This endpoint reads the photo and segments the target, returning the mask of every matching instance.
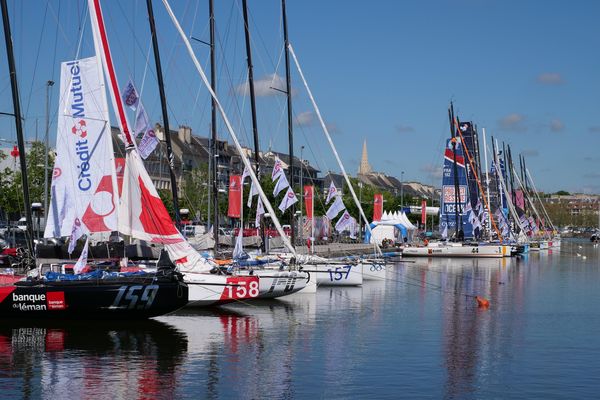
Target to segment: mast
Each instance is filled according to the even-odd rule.
[[[253,134],[254,148],[255,171],[258,178],[260,179],[260,173],[259,169],[260,167],[258,130],[257,123],[256,108],[255,91],[253,73],[253,69],[252,56],[249,26],[249,22],[247,4],[247,0],[243,0],[243,13],[245,33],[245,41],[247,58],[248,76],[248,80],[250,99]],[[264,253],[265,247],[265,239],[263,231],[259,226],[259,231],[261,235],[261,249]]]
[[[288,126],[289,158],[289,180],[292,190],[294,190],[294,164],[293,127],[292,112],[291,83],[289,57],[289,46],[286,9],[285,0],[282,0],[282,13],[284,37],[285,55],[286,77],[287,112]],[[290,214],[291,238],[292,245],[295,245],[295,226],[294,222],[295,216],[295,205],[292,205]],[[302,197],[299,201],[303,201]]]
[[[212,186],[213,226],[214,250],[216,255],[219,244],[219,234],[218,230],[219,224],[218,193],[217,142],[217,130],[216,123],[217,113],[215,99],[211,97],[211,141],[210,152],[211,170],[208,174],[212,176],[211,182]],[[214,0],[209,0],[210,39],[210,52],[211,74],[211,89],[216,93],[216,68],[215,45],[215,29],[214,6]]]
[[[458,170],[456,162],[456,143],[455,132],[453,127],[454,115],[453,105],[451,101],[451,106],[449,110],[448,109],[449,114],[451,135],[452,140],[453,160],[454,189],[455,195],[455,237],[458,241],[459,223],[459,195]],[[462,226],[462,220],[461,223]]]
[[[258,133],[256,111],[254,81],[253,74],[252,51],[251,53],[250,38],[249,23],[247,5],[247,0],[243,0],[242,2],[245,33],[245,40],[247,59],[250,99],[254,146],[254,155],[256,166],[256,173],[258,177],[260,176],[259,171],[259,148]]]
[[[22,180],[24,204],[27,228],[27,245],[31,255],[34,256],[33,228],[27,171],[25,147],[22,124],[19,95],[12,40],[8,10],[6,0],[1,0],[1,4],[4,32],[8,64],[11,82],[12,96],[15,121],[18,145]]]
[[[492,215],[491,214],[490,190],[490,184],[488,164],[487,154],[487,150],[486,135],[485,128],[482,128],[483,141],[484,151],[483,149],[484,157],[485,166],[484,164],[486,180],[486,192],[487,200],[489,207],[489,213],[487,221],[488,229],[490,240],[492,239],[491,220]]]
[[[249,170],[251,180],[253,181],[267,211],[270,215],[275,227],[282,238],[285,247],[296,257],[296,251],[287,238],[271,204],[268,198],[262,189],[250,162],[247,158],[234,130],[226,114],[215,93],[210,86],[206,75],[192,49],[189,40],[181,27],[170,6],[168,0],[162,0],[167,12],[180,36],[181,39],[184,43],[189,55],[192,60],[195,67],[211,96],[215,101],[216,106],[222,118],[226,128],[230,134],[237,150],[245,166]]]
[[[153,50],[160,96],[165,138],[169,163],[169,168],[175,218],[175,223],[178,229],[181,229],[181,219],[179,210],[177,186],[174,168],[174,156],[171,143],[167,106],[164,88],[164,84],[161,63],[154,17],[153,13],[152,0],[146,0],[150,29],[152,38]]]

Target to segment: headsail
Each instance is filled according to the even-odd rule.
[[[172,261],[181,269],[188,272],[204,272],[209,270],[212,266],[195,251],[183,237],[174,224],[144,166],[131,135],[120,93],[106,33],[99,0],[88,0],[88,4],[91,18],[95,46],[101,57],[108,80],[111,97],[127,149],[125,170],[118,224],[118,231],[134,238],[164,245]]]
[[[57,155],[54,167],[51,190],[52,200],[44,236],[49,237],[69,236],[75,219],[80,218],[85,232],[109,232],[117,229],[117,215],[118,197],[114,189],[116,181],[114,157],[103,77],[97,65],[96,56],[62,63],[61,68],[60,101],[57,125]]]
[[[447,229],[448,233],[456,230],[456,223],[455,212],[458,207],[459,221],[459,225],[462,218],[462,225],[458,228],[463,230],[465,238],[473,236],[473,230],[472,225],[468,219],[468,214],[465,213],[465,207],[468,200],[468,190],[464,156],[462,144],[459,139],[448,139],[445,147],[443,171],[440,216],[440,230]],[[456,169],[458,176],[458,187],[459,195],[456,196],[455,180],[454,173],[454,154],[456,154]],[[457,140],[455,153],[452,148],[452,140]],[[458,196],[458,203],[455,202]]]

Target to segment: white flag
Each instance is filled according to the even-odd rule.
[[[326,204],[328,204],[332,198],[338,194],[337,188],[335,186],[333,181],[331,181],[328,193],[326,200]]]
[[[340,233],[346,229],[350,228],[352,224],[353,217],[349,214],[347,210],[346,210],[338,221],[335,226],[336,231],[340,232]]]
[[[287,191],[278,208],[280,209],[282,213],[295,203],[299,201],[298,200],[293,190],[292,190],[290,186]]]
[[[243,172],[241,180],[243,184],[246,177],[250,176],[250,172],[248,168],[248,167],[245,166]]]
[[[136,111],[135,116],[134,134],[137,135],[141,133],[146,132],[150,127],[150,123],[149,118],[142,104],[140,103]]]
[[[79,218],[75,218],[69,239],[68,253],[71,254],[74,250],[75,249],[77,240],[83,236],[84,232],[84,231],[81,225],[81,220],[80,222]]]
[[[448,237],[448,232],[447,225],[445,222],[443,225],[444,227],[442,232],[441,233],[442,238],[445,239]]]
[[[240,226],[239,231],[239,232],[236,238],[235,245],[232,255],[233,259],[240,259],[243,254],[243,230]]]
[[[248,198],[247,203],[247,207],[251,207],[252,206],[253,196],[254,196],[258,194],[258,191],[253,181],[251,184],[250,192]],[[242,184],[243,182],[243,177],[242,179]]]
[[[290,186],[288,181],[285,175],[281,174],[279,179],[276,184],[273,192],[273,196],[277,196],[281,191],[289,187]]]
[[[345,209],[345,206],[341,197],[337,196],[335,200],[327,211],[326,215],[329,220],[333,220],[339,213],[341,211]]]
[[[259,227],[260,225],[260,220],[261,216],[265,214],[263,203],[261,198],[259,196],[256,212],[255,223],[255,227]]]
[[[282,162],[277,156],[275,159],[275,163],[273,167],[272,174],[272,180],[273,182],[280,177],[284,173],[283,169]]]
[[[123,90],[121,96],[124,103],[133,110],[137,110],[136,109],[139,103],[139,96],[133,83],[130,79],[126,86]]]
[[[141,157],[145,159],[154,151],[158,144],[159,140],[156,136],[154,129],[150,128],[146,132],[141,140],[138,145],[138,151]]]
[[[86,240],[84,247],[82,251],[78,260],[73,269],[75,274],[80,274],[83,270],[87,264],[88,251],[89,241],[89,237],[87,237]]]

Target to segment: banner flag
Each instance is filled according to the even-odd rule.
[[[73,270],[75,274],[80,274],[83,270],[87,264],[88,253],[89,241],[89,236],[88,236],[85,243],[84,247],[77,262],[74,267]]]
[[[426,200],[423,199],[421,205],[421,224],[425,225],[426,221]]]
[[[329,189],[328,194],[326,200],[326,204],[328,204],[333,197],[338,195],[338,191],[333,182],[332,180],[329,187]]]
[[[373,222],[380,221],[381,221],[382,216],[383,212],[383,198],[382,194],[375,194],[374,197],[373,219]]]
[[[289,187],[290,186],[286,177],[284,174],[280,174],[279,180],[277,182],[274,188],[273,195],[275,197],[283,190]]]
[[[136,110],[139,103],[139,96],[137,91],[132,81],[133,80],[129,80],[126,85],[122,92],[121,96],[124,104],[131,108],[132,110]]]
[[[278,208],[279,208],[282,213],[284,212],[290,207],[297,202],[298,202],[298,200],[293,190],[292,190],[290,186],[287,191]]]
[[[341,197],[338,196],[327,211],[326,215],[329,220],[333,220],[339,213],[341,211],[345,209],[345,206]]]
[[[283,165],[282,167],[282,162],[279,158],[275,157],[275,163],[273,167],[272,174],[272,180],[273,182],[277,179],[282,175],[284,174]]]
[[[229,188],[229,192],[228,217],[235,218],[241,218],[241,205],[242,201],[241,182],[241,175],[231,175],[230,178]]]
[[[314,203],[313,204],[314,187],[311,185],[305,185],[304,188],[304,198],[306,213],[306,215],[308,219],[313,219]]]

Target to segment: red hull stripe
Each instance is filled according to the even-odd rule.
[[[1,303],[17,288],[14,286],[8,286],[4,287],[0,287],[0,303]]]
[[[126,120],[123,105],[121,101],[115,73],[109,46],[106,34],[103,18],[102,11],[98,0],[94,0],[94,7],[96,12],[96,16],[102,43],[105,58],[109,75],[110,85],[118,109],[117,111],[125,137],[129,145],[133,145],[133,143]]]

